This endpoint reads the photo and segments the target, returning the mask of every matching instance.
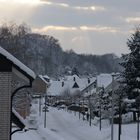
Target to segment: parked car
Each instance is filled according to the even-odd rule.
[[[84,112],[88,111],[88,107],[84,106],[75,105],[71,105],[67,107],[69,108],[68,109],[73,111]]]
[[[58,106],[59,111],[61,109],[65,109],[67,107],[65,105],[62,105]]]

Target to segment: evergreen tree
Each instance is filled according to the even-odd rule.
[[[70,74],[75,75],[79,76],[79,72],[77,68],[75,66],[72,70],[72,73]]]
[[[129,54],[123,55],[123,62],[121,64],[124,68],[124,70],[121,75],[122,76],[125,87],[125,91],[130,99],[135,99],[139,96],[140,92],[140,28],[137,28],[134,34],[133,33],[130,39],[128,39],[127,43],[128,49],[129,47],[130,52]]]

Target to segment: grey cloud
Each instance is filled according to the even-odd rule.
[[[32,27],[37,29],[41,29],[45,28],[47,30],[46,34],[50,34],[54,36],[59,39],[61,44],[64,49],[68,49],[72,48],[78,52],[85,52],[87,49],[87,53],[91,52],[99,54],[114,52],[118,54],[123,53],[128,51],[126,47],[126,41],[131,29],[133,29],[135,24],[137,25],[140,21],[140,9],[139,11],[140,0],[47,0],[45,1],[49,3],[39,5],[30,9],[30,7],[24,7],[24,15],[20,7],[15,10],[11,9],[10,11],[11,7],[5,8],[0,8],[0,18],[3,19],[21,21],[21,20],[32,26]],[[104,10],[92,10],[91,7],[92,6],[104,7]],[[116,34],[110,33],[111,29],[116,30],[120,31]],[[81,25],[86,27],[84,31],[79,30]],[[99,32],[104,29],[107,31],[103,33]],[[71,28],[76,28],[76,30],[71,31]]]

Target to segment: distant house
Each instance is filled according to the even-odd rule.
[[[86,96],[90,96],[91,95],[95,92],[96,92],[97,80],[93,80],[95,81],[90,82],[92,83],[88,82],[89,83],[82,91],[82,95]]]
[[[108,85],[112,83],[112,78],[111,74],[108,74],[104,73],[97,76],[97,87],[100,87],[98,88],[102,87],[106,88]]]
[[[15,95],[23,89],[30,88],[32,87],[32,83],[36,76],[34,72],[22,63],[12,55],[4,49],[0,47],[0,132],[2,135],[0,136],[0,140],[10,140],[11,125],[11,121],[16,122],[10,119],[12,115],[16,116],[15,115],[14,111],[12,114],[12,106],[13,100],[15,97]],[[16,80],[17,78],[17,77],[21,80]],[[18,118],[18,116],[17,116],[13,118]],[[21,81],[23,82],[20,82]]]
[[[115,92],[118,88],[119,89],[120,84],[117,80],[116,78],[113,83],[112,81],[105,89],[105,93],[106,91],[108,93],[112,91],[112,87]]]
[[[38,96],[36,95],[41,96],[42,96],[48,93],[47,92],[47,91],[50,85],[50,79],[47,75],[43,76],[42,75],[38,75],[34,81],[33,82],[33,94],[34,92],[33,96]]]
[[[65,77],[58,80],[51,80],[50,82],[51,84],[48,90],[48,95],[53,96],[55,96],[64,95],[66,92],[72,95],[76,93],[76,92],[80,93],[79,92],[82,94],[86,93],[84,91],[85,87],[86,88],[94,82],[95,82],[96,78],[95,80],[95,77],[89,78],[84,77],[83,79],[83,77],[81,78],[76,75],[71,75],[73,76],[65,76]],[[83,93],[82,92],[83,90]]]

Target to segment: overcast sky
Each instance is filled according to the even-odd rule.
[[[132,32],[136,26],[140,24],[140,0],[0,0],[0,21],[15,21],[18,23],[26,22],[30,26],[34,32],[38,32],[44,34],[52,35],[58,39],[59,39],[61,45],[64,50],[72,49],[78,53],[102,54],[109,53],[115,53],[120,56],[123,53],[127,53],[128,51],[126,44],[127,38],[129,38]]]

